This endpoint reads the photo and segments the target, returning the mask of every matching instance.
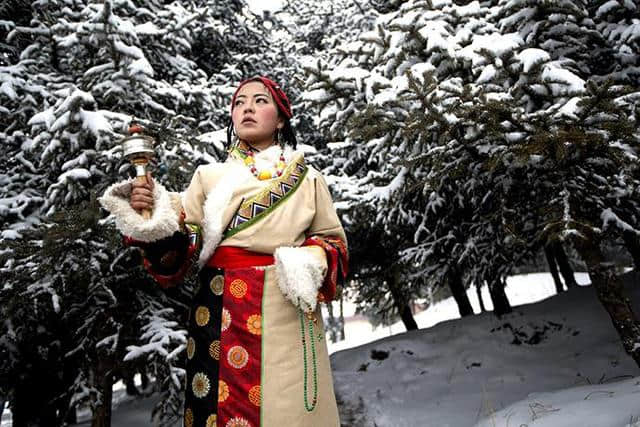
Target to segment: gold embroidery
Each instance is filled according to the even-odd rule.
[[[226,331],[229,327],[231,325],[231,321],[232,321],[230,312],[225,308],[223,308],[222,312],[221,325],[221,329],[222,331]]]
[[[243,298],[246,294],[248,287],[247,283],[244,281],[240,279],[235,279],[230,285],[230,291],[233,296],[237,298]]]
[[[251,427],[249,422],[245,419],[240,417],[236,417],[228,421],[225,427]]]
[[[209,349],[209,353],[211,357],[215,360],[219,360],[220,350],[220,342],[219,340],[215,340],[210,344]]]
[[[187,427],[193,427],[193,423],[194,419],[193,413],[190,407],[185,410],[184,421],[184,426]]]
[[[260,385],[256,385],[251,388],[248,395],[250,402],[256,406],[260,406],[261,404],[261,387]]]
[[[210,389],[210,382],[208,378],[204,373],[199,372],[194,375],[192,382],[192,390],[195,397],[200,398],[204,398],[208,393]]]
[[[247,328],[249,332],[255,335],[261,335],[261,315],[257,314],[256,314],[249,316],[247,320]]]
[[[210,288],[213,293],[218,296],[223,294],[224,284],[224,279],[222,275],[217,275],[211,280],[210,284]]]
[[[218,387],[219,393],[218,398],[218,402],[224,402],[229,396],[229,388],[227,384],[222,380],[219,380],[219,389]]]
[[[187,356],[189,360],[193,358],[195,351],[195,343],[194,339],[190,337],[187,342]]]
[[[249,359],[249,355],[246,349],[241,346],[233,346],[229,351],[227,355],[227,360],[230,365],[235,368],[238,369],[244,368],[247,364]]]
[[[198,326],[204,326],[209,322],[210,316],[209,310],[205,307],[203,306],[199,306],[196,311],[195,316],[195,320]]]

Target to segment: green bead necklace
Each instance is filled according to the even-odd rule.
[[[308,393],[308,377],[307,354],[307,350],[305,333],[304,314],[300,308],[299,313],[301,328],[301,334],[303,350],[303,357],[304,361],[303,365],[304,369],[304,381],[303,385],[305,409],[309,412],[313,411],[317,404],[318,391],[317,370],[317,359],[316,354],[313,322],[314,324],[313,314],[308,315],[309,340],[311,344],[311,348],[313,368],[313,398],[311,404],[309,404]]]

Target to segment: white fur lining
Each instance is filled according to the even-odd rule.
[[[256,165],[257,170],[261,170],[273,168],[279,160],[281,149],[280,145],[273,145],[259,152],[254,154],[254,158]],[[286,145],[283,154],[284,154],[285,162],[288,164],[296,153],[290,146]]]
[[[275,250],[274,255],[278,284],[284,296],[291,301],[294,305],[299,307],[305,311],[315,311],[317,302],[318,291],[323,283],[327,268],[326,264],[316,257],[304,247],[280,247]]]
[[[117,229],[123,234],[140,241],[149,242],[161,239],[170,236],[179,229],[179,222],[178,213],[173,209],[168,191],[159,182],[154,182],[154,205],[151,219],[145,219],[129,205],[129,200],[133,180],[126,180],[110,186],[99,200],[102,206],[114,216]]]
[[[202,232],[203,246],[199,256],[198,263],[200,268],[205,265],[214,252],[221,240],[226,226],[223,222],[223,215],[231,199],[233,192],[236,188],[243,180],[238,176],[236,168],[231,168],[225,175],[221,177],[217,185],[208,192],[203,208]]]

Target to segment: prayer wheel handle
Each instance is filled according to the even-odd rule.
[[[154,156],[155,152],[153,146],[155,141],[152,137],[143,134],[144,128],[137,124],[132,124],[128,130],[129,136],[125,138],[121,141],[124,157],[132,163],[136,172],[136,181],[143,183],[147,183],[147,167],[150,161]],[[139,212],[146,220],[152,217],[152,211],[148,209],[144,209]]]

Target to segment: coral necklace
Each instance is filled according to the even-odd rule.
[[[260,180],[265,180],[281,176],[286,166],[284,155],[284,151],[281,151],[279,158],[274,167],[265,169],[258,171],[255,164],[255,160],[254,158],[253,151],[250,147],[246,152],[246,156],[244,159],[244,163],[249,167],[251,172],[255,176]]]

